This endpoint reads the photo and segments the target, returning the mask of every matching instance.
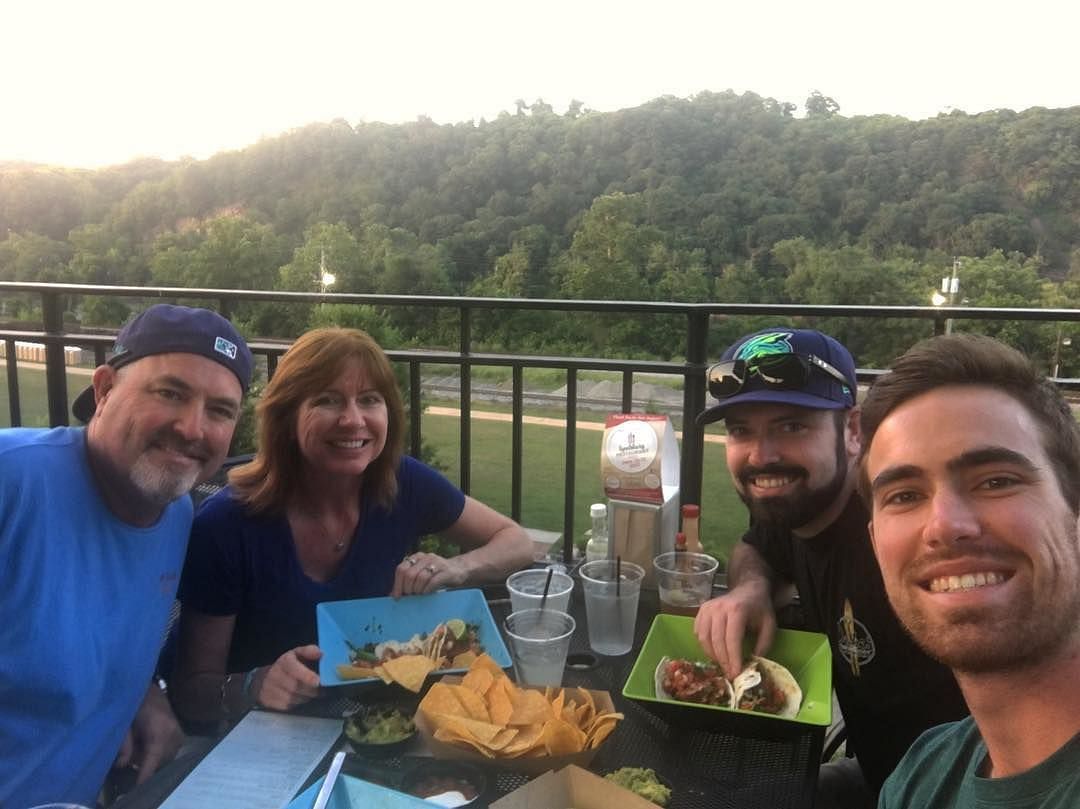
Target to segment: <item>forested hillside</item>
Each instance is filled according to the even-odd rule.
[[[203,161],[140,161],[94,172],[0,163],[0,275],[1,279],[307,290],[319,289],[320,262],[337,277],[333,291],[543,297],[862,304],[925,304],[956,256],[962,257],[961,297],[970,305],[1075,305],[1080,294],[1069,273],[1080,275],[1080,109],[955,113],[918,123],[890,116],[845,118],[827,96],[810,97],[805,118],[793,118],[794,106],[754,95],[723,92],[682,99],[665,97],[633,109],[597,114],[576,103],[562,116],[540,101],[488,122],[439,125],[424,119],[406,125],[320,123]],[[495,343],[513,337],[516,349],[537,350],[592,343],[605,353],[653,355],[668,335],[629,324],[600,328],[586,319],[559,329],[525,327],[519,321],[480,326],[478,338]],[[911,327],[836,325],[868,363],[886,361]],[[250,331],[291,333],[307,324],[272,309],[242,312]],[[438,324],[397,319],[380,325],[402,342],[439,341]],[[1032,353],[1048,353],[1045,327],[987,324]],[[89,325],[123,317],[116,307],[84,302],[73,315]]]

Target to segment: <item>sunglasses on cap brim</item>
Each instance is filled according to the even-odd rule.
[[[812,354],[802,355],[791,353],[765,355],[749,360],[738,359],[719,362],[710,367],[707,372],[708,390],[714,398],[722,400],[738,394],[755,374],[762,385],[769,388],[795,390],[806,388],[814,368],[827,374],[844,386],[845,391],[850,391],[850,383],[843,373],[822,359]]]

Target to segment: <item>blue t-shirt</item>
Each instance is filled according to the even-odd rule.
[[[405,455],[398,471],[398,496],[390,511],[363,497],[357,531],[340,572],[328,582],[315,582],[304,573],[298,559],[289,525],[284,513],[254,515],[225,488],[202,503],[194,520],[189,550],[179,594],[185,607],[213,616],[237,616],[226,670],[241,671],[272,663],[287,650],[317,642],[315,607],[321,602],[389,595],[393,584],[395,568],[424,535],[446,530],[461,516],[465,502],[464,494],[438,472]]]
[[[192,517],[191,501],[187,496],[171,504],[153,527],[139,528],[123,523],[104,506],[87,461],[83,429],[59,428],[48,430],[0,430],[0,748],[0,807],[18,809],[50,801],[72,801],[92,806],[151,681],[180,573]]]

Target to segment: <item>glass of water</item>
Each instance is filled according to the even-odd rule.
[[[643,568],[633,563],[602,559],[585,563],[579,570],[584,589],[590,647],[600,655],[621,655],[631,651],[633,644],[640,588],[644,573]]]
[[[510,596],[512,611],[516,612],[528,609],[539,609],[549,571],[545,569],[527,569],[512,574],[506,581],[506,586]],[[563,572],[553,572],[545,607],[562,612],[568,612],[574,582],[571,576]]]
[[[523,685],[544,686],[560,686],[571,637],[576,627],[573,617],[564,612],[546,608],[542,609],[528,609],[511,613],[505,620],[504,624],[512,655],[518,682]]]

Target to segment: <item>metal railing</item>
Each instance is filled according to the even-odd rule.
[[[421,364],[456,365],[460,376],[460,487],[470,492],[472,369],[478,366],[509,367],[512,375],[511,408],[511,516],[520,522],[523,485],[523,371],[532,368],[560,369],[566,374],[565,422],[564,552],[569,560],[576,507],[574,500],[579,372],[595,370],[621,373],[621,411],[632,411],[634,374],[669,374],[683,377],[681,477],[681,501],[699,504],[702,490],[704,432],[694,417],[705,408],[708,331],[714,316],[745,316],[920,319],[933,321],[934,333],[943,333],[947,320],[1080,322],[1080,309],[1046,309],[889,306],[841,306],[560,300],[282,292],[154,287],[124,287],[37,283],[0,282],[0,303],[13,296],[38,295],[41,303],[41,328],[16,330],[0,326],[0,340],[5,341],[8,400],[12,426],[22,424],[15,341],[44,343],[49,421],[53,426],[69,424],[64,346],[80,346],[93,351],[96,365],[104,362],[115,336],[66,331],[63,316],[66,296],[95,296],[207,302],[227,317],[239,302],[327,303],[395,307],[424,307],[458,312],[458,350],[385,349],[390,359],[408,366],[407,406],[410,414],[410,453],[419,456],[422,436]],[[472,326],[477,312],[489,310],[632,313],[685,317],[684,362],[675,362],[477,352],[473,350]],[[269,376],[290,343],[255,339],[248,343],[256,357],[264,357]],[[860,368],[859,380],[868,382],[881,371]],[[1067,389],[1080,389],[1080,379],[1057,380]]]

